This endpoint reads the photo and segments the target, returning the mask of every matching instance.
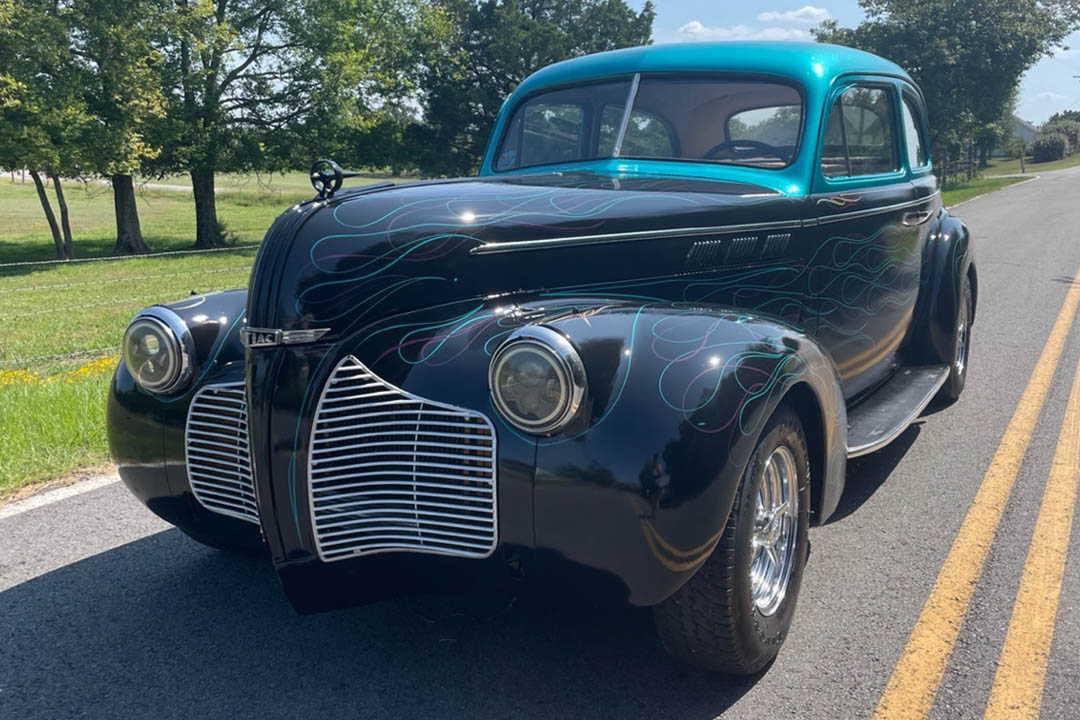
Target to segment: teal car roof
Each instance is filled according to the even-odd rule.
[[[876,55],[846,47],[812,42],[775,42],[735,41],[737,42],[681,43],[642,46],[594,54],[555,63],[536,72],[523,81],[513,95],[518,96],[545,87],[616,75],[640,72],[695,72],[712,71],[758,73],[783,76],[798,80],[808,85],[817,84],[827,87],[837,75],[852,73],[895,75],[911,82],[907,73],[897,65]]]
[[[822,130],[825,103],[835,80],[842,75],[866,75],[889,76],[914,84],[909,75],[898,65],[876,55],[842,46],[804,42],[754,42],[684,43],[644,46],[593,54],[561,62],[542,68],[524,80],[504,103],[490,137],[479,171],[480,176],[537,172],[535,167],[496,172],[492,165],[497,146],[511,112],[525,96],[548,88],[637,73],[684,73],[707,72],[767,75],[789,80],[803,89],[805,98],[804,124],[799,152],[791,165],[781,169],[765,169],[677,159],[641,159],[610,157],[539,166],[544,171],[583,170],[620,176],[670,176],[716,179],[759,185],[791,196],[808,193],[816,173],[820,174],[815,161],[818,139]],[[857,178],[835,184],[854,188],[876,180]]]

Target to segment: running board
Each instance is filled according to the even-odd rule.
[[[880,388],[848,413],[848,439],[847,454],[849,458],[858,457],[881,449],[901,434],[918,416],[934,397],[948,378],[950,370],[948,365],[903,367]]]

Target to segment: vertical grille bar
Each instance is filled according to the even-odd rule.
[[[481,558],[492,554],[497,542],[496,471],[496,437],[491,421],[481,413],[414,396],[379,378],[351,355],[336,367],[319,398],[311,439],[308,492],[318,554],[325,562],[378,552],[407,551]]]
[[[251,469],[244,382],[205,386],[195,395],[189,408],[185,432],[186,461],[189,484],[198,502],[211,511],[253,522],[259,524],[259,520]]]

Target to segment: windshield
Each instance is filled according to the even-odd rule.
[[[635,91],[631,80],[582,85],[538,94],[517,105],[506,127],[493,165],[496,171],[611,157],[697,161],[774,169],[786,167],[795,159],[802,122],[803,109],[800,91],[789,85],[773,82],[642,76]],[[629,99],[632,111],[625,111]]]

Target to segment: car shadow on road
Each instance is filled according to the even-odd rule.
[[[82,560],[0,592],[0,703],[12,717],[236,718],[301,717],[514,717],[572,718],[651,717],[710,718],[719,715],[752,687],[756,679],[729,679],[683,668],[668,659],[656,640],[648,610],[625,607],[556,607],[539,597],[483,594],[399,599],[370,606],[312,616],[298,616],[286,602],[269,561],[236,557],[204,548],[171,529]]]
[[[915,421],[893,441],[879,451],[860,457],[849,460],[847,466],[844,491],[836,510],[829,520],[829,524],[842,520],[855,512],[872,497],[875,492],[883,485],[914,443],[920,432],[923,422]]]

